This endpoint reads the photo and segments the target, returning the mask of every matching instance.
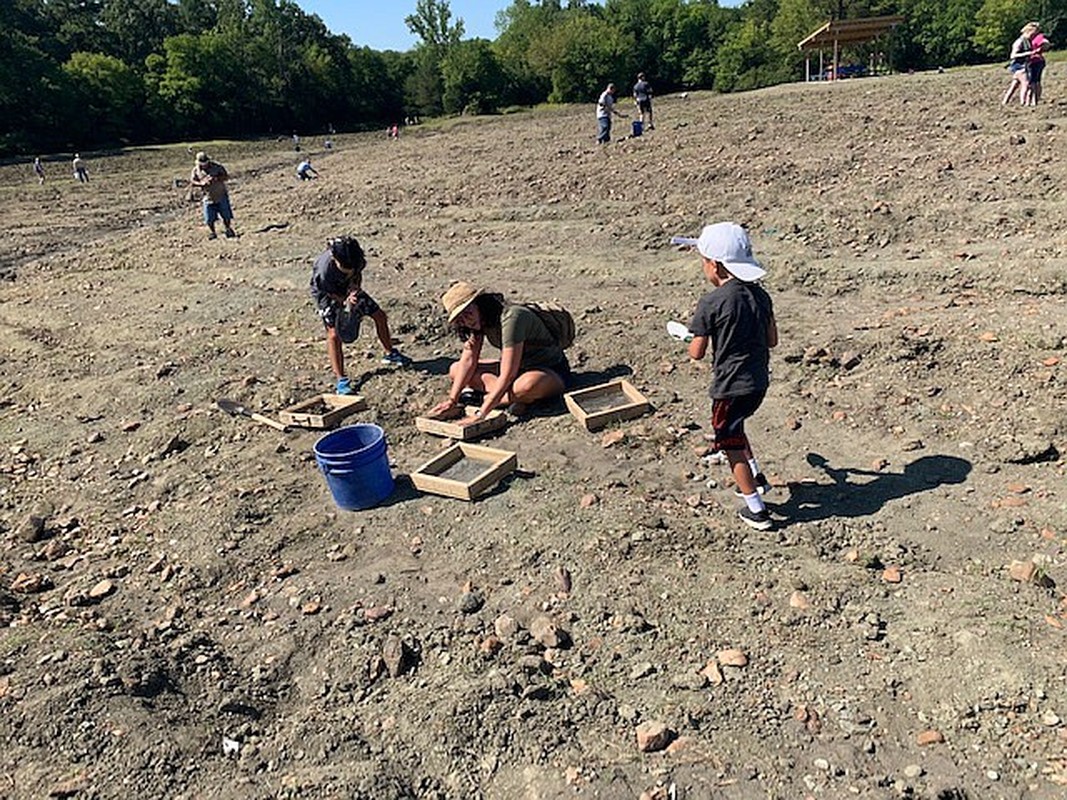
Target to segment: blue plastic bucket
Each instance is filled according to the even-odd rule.
[[[643,134],[643,121],[639,120],[632,120],[632,135],[637,138]]]
[[[384,431],[379,426],[371,424],[355,424],[338,429],[321,437],[314,445],[314,452],[317,463],[325,478],[334,500],[339,507],[346,510],[358,510],[373,507],[390,495],[394,489],[394,481],[388,465],[387,449]]]

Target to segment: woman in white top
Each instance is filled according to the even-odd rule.
[[[1014,41],[1011,48],[1009,68],[1011,72],[1011,81],[1002,98],[1002,104],[1007,105],[1016,91],[1018,90],[1021,104],[1026,102],[1027,74],[1026,66],[1031,54],[1031,38],[1041,30],[1037,22],[1029,22],[1020,31],[1021,35]]]

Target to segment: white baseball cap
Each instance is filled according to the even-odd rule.
[[[744,228],[734,222],[721,222],[704,227],[699,238],[683,237],[671,237],[671,244],[695,246],[703,257],[721,263],[734,277],[746,282],[758,281],[766,275],[766,271],[753,256],[751,243],[748,235]]]

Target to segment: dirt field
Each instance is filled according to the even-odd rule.
[[[187,178],[193,159],[185,145],[88,158],[91,184],[79,186],[59,161],[39,188],[28,165],[0,167],[5,235],[0,245],[0,797],[301,798],[1059,798],[1067,791],[1067,663],[1065,655],[1067,380],[1067,105],[1057,70],[1046,75],[1047,104],[1032,110],[998,104],[1005,71],[995,68],[658,100],[655,132],[598,149],[592,105],[376,136],[338,136],[333,153],[311,152],[322,179],[299,185],[288,143],[196,143],[230,168],[239,239],[210,241],[174,177]],[[485,443],[517,452],[522,472],[474,504],[417,493],[405,477],[444,444],[415,430],[411,417],[443,397],[458,344],[445,333],[438,296],[460,278],[528,299],[558,299],[576,314],[580,336],[569,354],[582,386],[624,375],[655,404],[651,415],[589,434],[557,403]],[[663,324],[688,317],[706,286],[696,257],[667,243],[722,218],[748,225],[775,301],[782,342],[773,355],[773,390],[748,429],[775,490],[768,498],[778,528],[758,534],[739,523],[727,468],[706,461],[708,363],[691,364]],[[218,412],[213,401],[229,397],[267,415],[332,386],[321,331],[306,291],[311,261],[328,236],[354,232],[370,252],[366,287],[383,305],[414,368],[383,368],[369,332],[345,352],[370,407],[353,418],[383,425],[399,488],[384,506],[338,513],[313,458],[314,431],[284,433]]]

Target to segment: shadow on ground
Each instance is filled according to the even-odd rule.
[[[943,455],[924,456],[906,465],[902,473],[887,473],[852,467],[833,468],[824,457],[816,453],[807,453],[808,463],[823,470],[833,483],[792,482],[788,484],[789,497],[786,502],[776,505],[768,503],[770,509],[794,522],[810,522],[835,517],[855,518],[871,515],[880,510],[887,502],[933,489],[939,486],[962,483],[971,471],[971,463],[961,458]]]

